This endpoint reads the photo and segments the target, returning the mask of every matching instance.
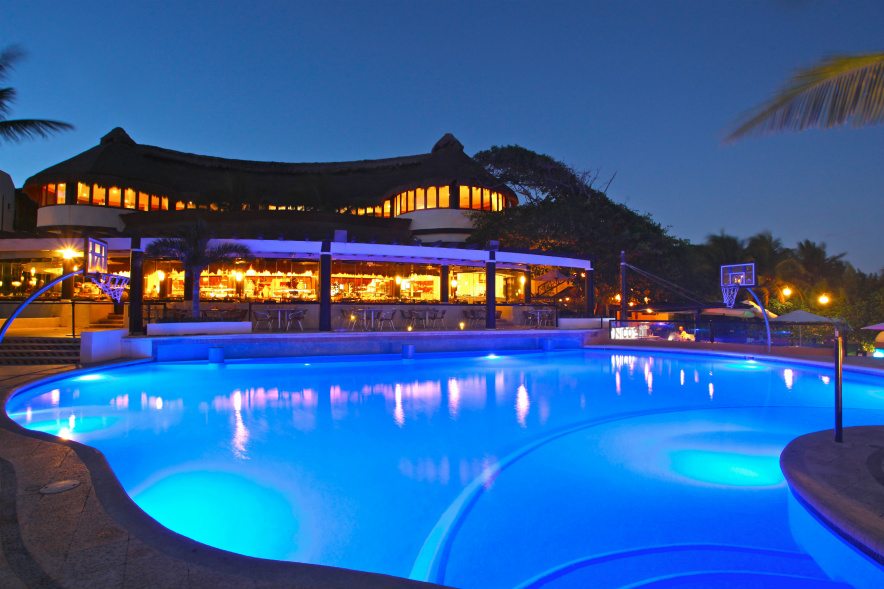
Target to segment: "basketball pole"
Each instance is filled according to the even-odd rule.
[[[843,411],[842,396],[843,374],[843,338],[837,325],[835,327],[835,341],[834,345],[835,357],[835,379],[834,386],[835,390],[834,409],[835,417],[834,430],[834,441],[837,443],[843,443],[843,424],[842,415]]]
[[[627,267],[625,250],[621,250],[620,257],[621,257],[620,268],[621,287],[620,316],[620,326],[627,326],[626,320],[628,305]]]
[[[766,329],[767,341],[767,353],[769,354],[771,351],[771,335],[768,317],[767,312],[764,306],[752,288],[746,286],[746,288],[752,296],[758,305],[761,310],[765,325]]]

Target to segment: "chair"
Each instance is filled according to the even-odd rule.
[[[415,320],[414,311],[410,310],[406,310],[400,309],[400,313],[405,323],[404,324],[406,328],[410,326],[414,329],[414,322]]]
[[[285,330],[289,332],[296,322],[301,332],[304,331],[302,323],[302,318],[303,320],[307,313],[306,309],[298,309],[294,310],[288,311],[285,314]]]
[[[256,332],[264,328],[268,331],[272,331],[273,319],[271,312],[267,311],[253,311],[253,327]]]
[[[435,328],[444,329],[444,318],[448,309],[439,310],[435,308],[431,313],[430,320],[431,326]]]
[[[394,319],[395,315],[395,310],[387,310],[379,313],[377,327],[379,331],[383,331],[384,325],[389,325],[390,329],[394,331],[396,330]]]

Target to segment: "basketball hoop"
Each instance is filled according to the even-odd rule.
[[[740,288],[740,285],[727,285],[721,287],[722,295],[723,300],[725,305],[729,308],[733,308],[735,304],[737,294]]]
[[[114,274],[102,273],[91,273],[86,275],[101,291],[112,299],[116,303],[120,303],[124,291],[129,282],[129,277]]]

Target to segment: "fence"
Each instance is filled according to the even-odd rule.
[[[691,319],[680,321],[612,321],[610,325],[610,338],[618,340],[670,340],[766,345],[767,341],[765,326],[762,321],[702,320],[698,323]],[[771,330],[771,345],[779,347],[796,347],[831,348],[834,344],[834,330],[832,324],[815,324],[775,322],[770,324]]]

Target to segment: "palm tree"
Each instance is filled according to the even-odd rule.
[[[200,317],[199,305],[200,283],[200,276],[203,270],[210,265],[241,258],[251,257],[253,254],[247,246],[235,243],[223,243],[209,247],[209,242],[212,236],[205,221],[200,219],[193,224],[188,226],[181,232],[179,237],[158,239],[149,244],[145,251],[146,257],[163,258],[171,258],[179,260],[185,269],[185,273],[190,275],[192,286],[192,315],[195,319]]]
[[[792,79],[788,85],[768,102],[762,105],[727,137],[726,141],[733,141],[749,134],[790,130],[798,131],[810,128],[829,128],[849,123],[856,127],[884,122],[884,52],[851,56],[832,57],[813,67],[799,71]]]
[[[10,120],[6,118],[16,97],[16,90],[11,87],[0,87],[0,138],[15,142],[36,137],[46,137],[55,132],[74,129],[72,125],[59,121],[36,119],[22,119]],[[17,46],[9,46],[0,53],[0,82],[4,81],[18,60],[25,55]]]

